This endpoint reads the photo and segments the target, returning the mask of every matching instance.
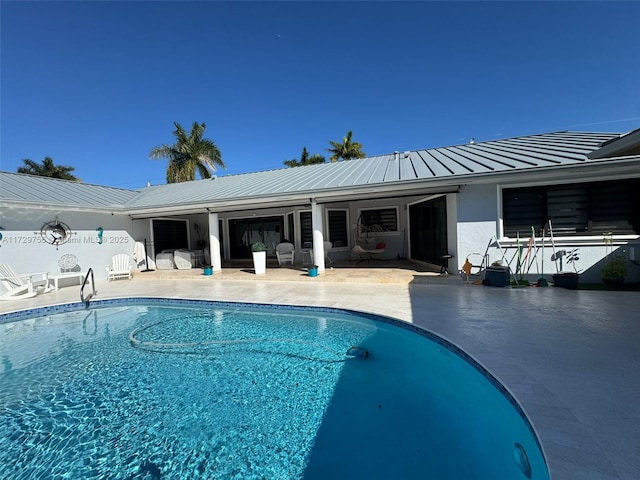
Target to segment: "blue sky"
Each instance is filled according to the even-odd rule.
[[[328,157],[329,140],[340,141],[349,129],[370,155],[464,143],[561,130],[624,132],[640,127],[640,2],[168,2],[25,2],[1,1],[1,79],[0,170],[15,172],[25,157],[40,162],[47,155],[57,164],[74,166],[76,175],[86,182],[132,189],[165,182],[166,162],[147,158],[151,147],[173,141],[174,120],[189,128],[194,121],[207,123],[206,137],[218,144],[228,168],[217,173],[223,175],[283,167],[283,160],[299,157],[303,147]]]

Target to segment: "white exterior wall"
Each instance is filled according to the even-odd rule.
[[[106,278],[106,266],[110,264],[113,254],[126,253],[133,257],[134,240],[132,236],[132,221],[129,216],[106,213],[84,212],[14,207],[2,207],[1,214],[2,240],[0,244],[0,263],[8,264],[18,273],[48,272],[53,273],[60,272],[58,261],[62,255],[71,254],[77,256],[79,269],[84,272],[93,267],[95,280]],[[40,234],[43,224],[57,220],[69,226],[72,233],[70,241],[57,247],[45,242]],[[99,243],[98,228],[103,228],[102,243]]]
[[[457,200],[458,230],[457,234],[458,248],[457,264],[459,271],[469,254],[484,254],[490,241],[497,238],[503,251],[494,246],[488,249],[489,264],[499,260],[504,264],[511,264],[513,271],[516,265],[517,239],[508,239],[502,236],[500,186],[496,184],[467,185],[459,192]],[[555,251],[562,250],[570,251],[575,248],[579,248],[579,258],[576,267],[581,274],[580,283],[601,283],[600,270],[606,262],[605,256],[607,252],[602,237],[596,236],[571,237],[554,237]],[[544,247],[544,262],[542,252],[542,240],[540,234],[536,238],[538,252],[536,258],[529,270],[528,280],[536,280],[542,273],[550,282],[552,274],[556,273],[556,265],[551,259],[554,250],[547,231]],[[613,254],[630,258],[631,248],[635,248],[636,257],[640,256],[640,238],[636,235],[614,236]],[[632,282],[640,282],[640,259],[636,258],[636,263],[628,261],[628,274],[625,281]],[[529,240],[528,236],[520,240],[524,255]],[[572,267],[564,262],[563,270],[572,272]]]
[[[458,245],[457,266],[460,271],[467,257],[472,254],[484,254],[490,241],[497,235],[498,213],[497,207],[498,203],[498,190],[496,185],[486,185],[470,185],[462,187],[457,197],[457,239]],[[497,249],[492,248],[488,251],[490,262],[498,260],[502,257]]]

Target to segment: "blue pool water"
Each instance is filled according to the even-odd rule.
[[[128,299],[93,303],[89,311],[74,305],[28,315],[0,316],[0,479],[243,479],[412,478],[500,480],[549,479],[548,470],[534,431],[518,404],[490,374],[456,347],[424,330],[387,318],[332,309],[283,307],[207,302]]]

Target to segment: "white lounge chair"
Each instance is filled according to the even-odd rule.
[[[294,264],[294,245],[290,243],[285,242],[277,245],[275,249],[277,259],[280,266],[286,263]]]
[[[32,280],[32,275],[19,275],[8,265],[4,264],[0,264],[0,282],[7,291],[0,294],[0,300],[7,300],[33,297],[37,295],[37,291],[34,287]]]
[[[176,268],[174,261],[174,256],[173,249],[169,251],[162,251],[161,253],[157,254],[155,260],[157,270],[168,270]]]
[[[173,254],[173,260],[175,265],[177,269],[192,269],[195,265],[195,255],[191,251],[180,249],[176,249]]]
[[[119,254],[112,257],[112,263],[110,266],[106,267],[107,271],[107,281],[124,278],[131,279],[132,277],[132,268],[129,255],[125,254]]]

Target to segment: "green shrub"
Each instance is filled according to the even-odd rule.
[[[251,249],[252,252],[263,252],[267,251],[267,248],[265,244],[261,242],[257,242],[252,244]]]
[[[622,256],[616,256],[611,259],[603,268],[601,271],[601,277],[606,278],[625,277],[627,273],[627,264],[625,258]]]

